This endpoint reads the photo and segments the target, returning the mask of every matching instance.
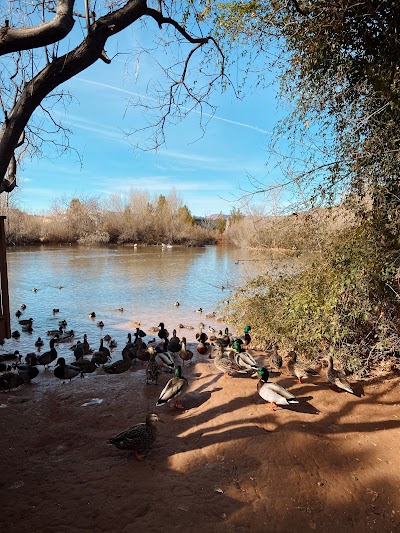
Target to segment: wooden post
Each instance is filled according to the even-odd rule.
[[[11,338],[10,319],[9,299],[8,284],[7,266],[6,257],[6,246],[4,222],[6,218],[5,216],[0,216],[0,339]]]

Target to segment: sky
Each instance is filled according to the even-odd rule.
[[[100,61],[65,84],[74,97],[65,114],[60,108],[54,116],[61,119],[73,132],[69,143],[78,151],[60,156],[48,146],[44,157],[32,160],[25,159],[18,177],[19,186],[15,198],[20,209],[32,213],[47,212],[54,201],[62,197],[98,197],[103,201],[115,194],[125,195],[132,189],[146,190],[152,195],[168,194],[173,188],[195,216],[205,216],[217,213],[229,214],[232,208],[241,206],[238,200],[249,187],[249,176],[270,184],[275,178],[267,169],[267,145],[271,137],[271,132],[279,117],[273,90],[250,91],[246,98],[238,100],[230,89],[224,93],[216,91],[211,100],[216,109],[214,117],[205,115],[206,128],[204,133],[200,126],[200,113],[194,110],[182,123],[167,125],[166,130],[166,143],[157,150],[144,151],[137,149],[127,137],[127,132],[143,124],[147,117],[142,110],[127,104],[139,96],[150,106],[154,103],[148,89],[150,81],[158,81],[155,63],[149,55],[133,53],[129,56],[117,55],[109,65]],[[111,58],[116,50],[128,50],[135,30],[131,28],[120,35],[115,43],[107,43],[107,53]],[[141,132],[142,140],[147,133]]]

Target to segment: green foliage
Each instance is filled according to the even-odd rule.
[[[359,368],[362,360],[374,350],[379,351],[394,349],[393,344],[398,342],[397,325],[400,308],[400,291],[398,275],[399,252],[390,248],[372,224],[366,224],[341,231],[311,262],[304,270],[293,275],[272,276],[267,274],[250,281],[232,297],[224,318],[240,330],[249,322],[252,326],[252,337],[263,348],[275,342],[282,346],[302,352],[309,357],[316,356],[320,350],[328,348],[345,356],[344,366],[353,371]]]

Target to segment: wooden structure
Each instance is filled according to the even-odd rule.
[[[10,319],[9,299],[8,284],[7,266],[6,257],[6,252],[5,231],[4,224],[6,217],[4,216],[0,216],[0,339],[11,338]]]

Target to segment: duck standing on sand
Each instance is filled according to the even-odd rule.
[[[147,451],[155,441],[157,434],[156,422],[163,422],[156,413],[152,413],[147,415],[144,423],[140,423],[120,433],[114,437],[110,438],[107,442],[122,450],[133,450],[136,459],[143,460],[147,454]]]
[[[181,371],[181,366],[178,365],[175,370],[175,377],[170,379],[167,383],[162,391],[156,404],[156,406],[161,406],[166,404],[170,406],[169,402],[174,401],[175,407],[179,409],[185,409],[181,402],[177,400],[178,397],[182,398],[183,394],[185,393],[188,386],[188,380],[182,376]]]
[[[31,364],[14,364],[13,367],[17,370],[18,374],[23,378],[25,384],[31,384],[32,379],[33,379],[38,376],[39,372],[39,369],[35,366]]]
[[[163,322],[160,322],[159,327],[158,325],[159,330],[158,333],[158,337],[163,340],[167,341],[169,337],[169,333],[166,329]]]
[[[184,366],[186,360],[190,363],[193,357],[193,353],[192,351],[187,349],[186,346],[187,344],[186,337],[182,337],[181,342],[182,347],[178,355],[179,355],[182,360],[182,365]]]
[[[297,361],[297,354],[293,351],[288,352],[287,368],[289,373],[296,377],[301,384],[303,379],[309,378],[311,376],[318,376],[319,374],[315,370],[301,362]]]
[[[54,369],[54,376],[59,379],[63,379],[63,384],[67,378],[70,382],[75,377],[81,374],[81,369],[76,366],[72,365],[67,365],[64,357],[58,357],[56,365]]]
[[[108,374],[118,374],[123,373],[130,369],[132,364],[132,361],[128,354],[124,353],[122,355],[122,359],[115,361],[115,362],[108,365],[103,366],[103,370]]]
[[[45,366],[45,370],[47,368],[50,363],[57,359],[57,351],[54,346],[57,339],[53,337],[50,341],[50,350],[46,352],[45,352],[37,357],[37,364]]]
[[[257,373],[260,377],[260,378],[257,384],[257,389],[258,393],[262,398],[268,402],[271,409],[274,409],[278,406],[286,406],[299,403],[295,396],[279,385],[275,383],[268,382],[269,372],[267,368],[263,367],[258,369]]]
[[[155,352],[154,347],[150,345],[147,349],[149,355],[149,359],[146,366],[146,385],[151,383],[157,385],[158,379],[161,372],[161,368],[157,363],[155,359]]]
[[[214,358],[214,364],[217,369],[223,372],[225,378],[230,375],[234,372],[242,373],[246,373],[248,371],[240,367],[233,357],[230,357],[230,354],[224,352],[222,347],[217,346],[216,350],[216,354]],[[234,354],[236,353],[232,352]]]
[[[271,361],[272,365],[277,369],[275,370],[280,370],[282,367],[283,361],[281,356],[278,352],[278,347],[275,343],[272,348],[271,359]]]
[[[340,389],[345,391],[351,394],[355,394],[351,386],[344,373],[338,370],[333,368],[333,357],[331,356],[326,357],[323,361],[327,362],[328,366],[326,372],[326,376],[329,382],[334,385]]]

